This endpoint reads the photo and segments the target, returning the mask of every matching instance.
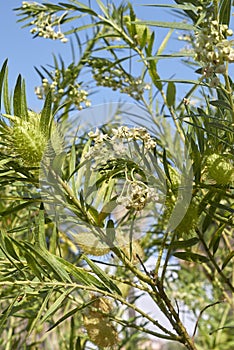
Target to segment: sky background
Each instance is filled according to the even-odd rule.
[[[7,57],[9,60],[9,83],[10,89],[13,89],[16,80],[19,73],[25,78],[27,91],[28,103],[30,108],[37,111],[41,109],[43,103],[35,97],[34,88],[40,84],[40,78],[33,67],[47,66],[53,64],[52,53],[56,55],[61,54],[65,62],[71,62],[71,52],[69,43],[65,44],[47,39],[38,38],[34,39],[30,33],[30,26],[21,30],[21,26],[25,23],[17,23],[18,18],[17,14],[13,9],[21,6],[22,1],[16,0],[11,0],[0,1],[0,45],[1,49],[0,54],[0,66]],[[133,1],[133,3],[138,17],[143,20],[180,21],[170,10],[141,6],[151,2],[147,0]],[[161,60],[159,64],[159,71],[162,78],[170,78],[173,74],[176,79],[185,78],[196,79],[197,77],[192,70],[187,68],[177,60]],[[105,89],[103,96],[99,94],[98,97],[92,96],[93,104],[100,103],[102,98],[105,102],[107,97],[113,101],[119,101],[119,95],[112,94]],[[167,52],[174,52],[185,45],[177,40],[178,32],[175,32],[174,36],[170,41]],[[154,28],[156,35],[156,41],[159,46],[169,29],[164,29]],[[180,86],[180,94],[183,95],[190,86]],[[174,2],[171,0],[162,0],[159,2],[165,4]],[[114,1],[115,5],[120,1]],[[59,3],[54,0],[53,3]],[[87,3],[87,1],[82,2]]]

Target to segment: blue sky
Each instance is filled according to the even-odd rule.
[[[21,5],[21,0],[2,0],[0,3],[0,45],[1,49],[0,56],[0,66],[7,57],[9,60],[9,80],[10,88],[12,89],[19,73],[25,78],[26,82],[29,108],[39,110],[43,103],[37,99],[34,93],[34,87],[40,85],[40,81],[39,77],[35,71],[34,66],[40,67],[41,65],[45,66],[53,63],[52,58],[52,53],[56,54],[60,53],[66,63],[71,60],[71,53],[69,44],[64,44],[58,41],[54,41],[47,39],[43,39],[39,38],[33,39],[29,31],[29,27],[21,29],[21,23],[16,23],[17,17],[13,9]],[[196,79],[197,77],[192,70],[187,68],[182,64],[175,60],[164,60],[159,63],[159,70],[162,77],[168,79],[174,74],[176,79],[185,78],[192,79]],[[137,4],[146,4],[151,2],[146,0],[139,0],[139,2],[132,1],[137,12],[137,16],[141,19],[168,21],[180,20],[166,10],[156,8],[141,6]],[[168,47],[168,52],[177,51],[183,44],[178,42],[175,33],[174,38],[172,38]],[[168,30],[162,30],[155,28],[158,45],[160,43]],[[119,95],[107,94],[105,88],[104,98],[108,95],[113,100],[118,101]],[[182,96],[189,88],[189,85],[180,87]],[[160,3],[173,3],[173,0],[161,0]],[[116,5],[119,1],[114,2]],[[54,3],[59,2],[54,0]],[[100,96],[97,98],[100,100]]]
[[[21,23],[16,23],[18,18],[13,10],[21,5],[21,1],[17,0],[10,0],[6,1],[0,1],[0,29],[1,33],[0,42],[1,47],[0,58],[0,66],[7,57],[9,60],[9,78],[10,88],[13,88],[14,84],[19,73],[25,78],[26,83],[29,107],[33,109],[41,109],[41,102],[36,97],[34,93],[34,87],[40,84],[40,80],[33,67],[36,66],[52,64],[52,53],[61,54],[65,61],[70,61],[70,49],[69,44],[65,44],[55,41],[38,38],[33,39],[29,31],[29,27],[21,29]],[[136,5],[150,3],[147,1],[138,1],[135,6],[139,18],[143,19],[168,21],[169,20],[176,20],[167,11],[160,9]],[[177,78],[184,75],[184,67],[176,62],[170,61],[160,63],[166,78],[167,78],[176,71]],[[167,30],[163,30],[156,29],[158,43],[160,43]],[[173,38],[168,49],[174,51],[178,46],[178,42]],[[163,0],[162,3],[171,3],[173,0]],[[116,96],[116,101],[118,100],[119,96]]]

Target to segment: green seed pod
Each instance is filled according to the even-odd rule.
[[[109,314],[112,310],[113,306],[112,302],[108,299],[104,297],[101,297],[94,301],[88,309],[88,311],[83,315],[84,325],[87,331],[89,337],[92,342],[96,345],[102,347],[110,347],[114,345],[118,340],[118,335],[116,330],[113,324],[109,318]],[[94,308],[101,311],[99,312],[93,309]],[[92,298],[96,298],[94,295]]]
[[[139,241],[137,240],[133,240],[130,247],[130,244],[127,245],[122,248],[122,249],[128,260],[130,260],[132,264],[136,265],[137,264],[140,262],[138,258],[138,255],[142,260],[144,257],[144,251]]]
[[[101,242],[100,239],[93,234],[88,232],[83,232],[85,233],[79,233],[75,238],[76,242],[81,250],[86,254],[96,256],[102,256],[107,254],[111,251],[107,244]]]
[[[218,184],[223,185],[227,185],[233,182],[234,180],[234,168],[230,158],[226,155],[221,155],[214,153],[207,158],[206,166],[207,168],[207,175],[209,179],[213,180]]]
[[[40,127],[40,117],[35,113],[30,113],[30,120],[16,120],[12,128],[11,143],[11,147],[14,154],[24,165],[29,166],[38,166],[42,158],[46,148],[47,144],[47,139],[45,135],[41,132]]]
[[[198,221],[198,206],[196,203],[192,202],[191,202],[189,206],[185,215],[182,220],[176,228],[176,233],[180,236],[184,234],[188,234],[196,225]]]
[[[90,340],[96,345],[100,347],[111,347],[115,345],[118,341],[118,334],[114,326],[109,319],[105,317],[103,318],[96,318],[92,317],[84,316],[84,323],[85,329],[86,329]]]

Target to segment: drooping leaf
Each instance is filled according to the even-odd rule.
[[[190,24],[182,22],[171,22],[153,21],[136,21],[138,22],[134,22],[138,25],[157,26],[155,27],[166,28],[176,29],[185,30],[194,30],[194,26]]]
[[[167,102],[168,106],[170,107],[175,105],[176,89],[176,87],[174,83],[173,82],[169,82],[167,86],[167,90],[166,94]]]
[[[193,262],[200,263],[205,263],[209,261],[209,260],[206,256],[190,252],[177,252],[172,255],[182,260]]]
[[[174,248],[184,248],[191,247],[195,245],[199,242],[199,239],[197,237],[193,237],[193,238],[187,240],[177,241],[173,241],[170,246]]]
[[[117,286],[105,272],[106,271],[104,271],[98,267],[98,265],[91,261],[88,257],[84,255],[83,258],[91,268],[93,271],[100,279],[105,285],[111,293],[115,292],[120,295],[121,295],[121,292]]]
[[[224,269],[229,262],[234,256],[234,251],[232,251],[232,253],[231,251],[225,259],[222,265],[222,271]]]

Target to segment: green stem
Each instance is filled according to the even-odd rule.
[[[227,284],[232,292],[234,292],[234,287],[230,281],[225,275],[216,262],[216,261],[210,250],[206,244],[206,243],[201,232],[197,229],[196,228],[196,232],[209,258],[215,269],[218,273],[223,281],[223,282]]]

